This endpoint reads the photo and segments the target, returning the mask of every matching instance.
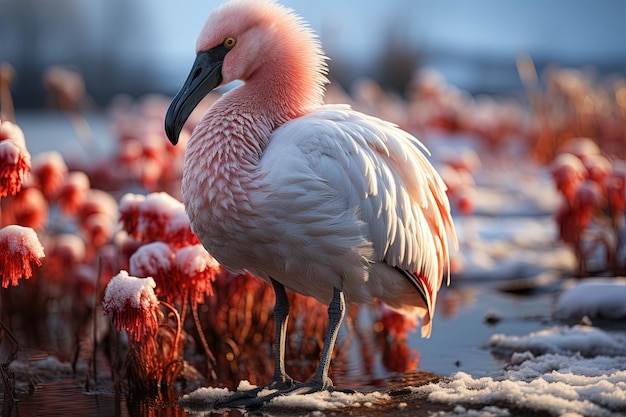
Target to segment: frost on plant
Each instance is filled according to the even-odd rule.
[[[44,256],[44,250],[34,230],[30,228],[17,225],[10,225],[0,229],[0,275],[2,278],[2,287],[6,288],[10,285],[17,286],[20,278],[29,279],[32,275],[32,264],[39,266],[41,265],[41,260]]]
[[[154,292],[156,284],[152,278],[138,278],[130,276],[127,271],[121,271],[118,275],[112,278],[107,286],[103,302],[103,306],[105,313],[111,316],[113,323],[119,331],[126,331],[133,340],[138,341],[154,335],[158,328],[158,321],[156,313],[159,303]]]

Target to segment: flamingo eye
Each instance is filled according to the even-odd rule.
[[[236,38],[232,37],[226,37],[223,42],[223,46],[230,49],[234,47],[236,44]]]

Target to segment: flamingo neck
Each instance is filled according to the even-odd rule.
[[[259,177],[256,167],[260,160],[274,130],[287,121],[310,112],[319,104],[316,99],[302,100],[297,98],[302,96],[300,92],[289,92],[283,77],[283,85],[252,80],[222,96],[209,110],[195,129],[188,143],[185,158],[182,188],[185,205],[194,204],[196,194],[202,189],[204,195],[201,200],[207,199],[213,214],[229,215],[247,208],[251,210],[248,194],[250,183]],[[191,218],[193,208],[187,207]],[[286,97],[295,97],[291,101]]]

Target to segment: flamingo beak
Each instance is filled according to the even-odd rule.
[[[201,51],[197,55],[187,80],[171,102],[165,117],[165,131],[170,141],[173,145],[177,144],[181,130],[189,116],[202,99],[211,91],[222,83],[222,77],[221,70],[224,59],[228,49],[221,45],[207,51]]]

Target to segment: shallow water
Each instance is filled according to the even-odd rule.
[[[445,376],[460,370],[476,376],[496,374],[503,367],[503,363],[484,347],[490,336],[496,333],[517,334],[521,335],[538,330],[546,326],[554,296],[548,292],[521,296],[500,291],[488,285],[467,285],[462,287],[444,288],[441,293],[431,339],[421,339],[418,332],[410,332],[405,345],[395,350],[395,366],[401,365],[408,366],[405,371],[393,370],[375,339],[377,333],[368,326],[369,314],[367,309],[362,309],[351,331],[345,324],[341,331],[338,343],[341,352],[332,363],[333,382],[339,386],[355,388],[361,391],[399,389],[404,385],[411,385],[429,372]],[[44,409],[49,416],[126,416],[131,415],[160,416],[185,416],[187,412],[175,404],[153,400],[128,402],[123,395],[115,395],[105,369],[100,369],[100,383],[86,389],[84,379],[60,376],[39,384],[33,393],[20,395],[14,409],[14,416],[39,416]],[[486,317],[495,318],[496,324],[487,324]],[[356,336],[354,327],[358,327],[360,336]],[[105,359],[99,359],[101,368]]]

